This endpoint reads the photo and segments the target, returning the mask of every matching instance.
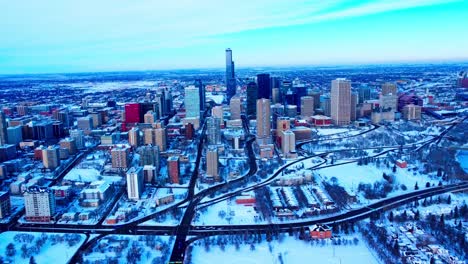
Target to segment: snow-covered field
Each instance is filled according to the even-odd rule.
[[[282,242],[276,241],[268,242],[264,241],[258,244],[254,244],[254,250],[251,250],[251,245],[242,244],[237,251],[234,245],[229,245],[223,250],[218,246],[211,246],[207,252],[202,243],[193,246],[192,257],[192,263],[197,264],[209,264],[213,263],[234,264],[242,263],[243,264],[266,264],[277,263],[290,264],[309,263],[338,264],[349,264],[364,263],[368,264],[379,263],[372,254],[362,239],[356,244],[338,245],[334,246],[327,240],[324,245],[314,242],[306,242],[287,235]]]
[[[111,235],[103,238],[98,241],[92,252],[83,256],[83,260],[93,263],[96,261],[104,261],[101,263],[105,263],[111,259],[116,261],[111,263],[167,263],[169,259],[174,239],[173,237],[165,236],[137,236],[115,235]]]
[[[204,209],[198,211],[193,223],[199,225],[221,225],[234,224],[238,225],[259,223],[260,214],[256,212],[252,206],[248,206],[236,204],[235,199],[227,199],[229,200],[224,200],[209,206]]]
[[[39,253],[32,255],[37,263],[66,263],[70,260],[81,245],[85,240],[86,236],[82,234],[68,234],[70,236],[77,236],[75,241],[70,244],[65,240],[60,241],[60,237],[64,238],[67,234],[57,234],[45,233],[48,236],[44,243],[39,249]],[[0,234],[0,256],[3,256],[3,261],[7,260],[11,260],[11,263],[30,263],[30,255],[23,259],[23,245],[25,245],[26,251],[31,254],[35,249],[38,240],[40,240],[44,233],[35,232],[5,232]],[[22,242],[19,240],[15,241],[15,237],[19,234],[28,234],[32,236],[33,240],[30,242]],[[11,242],[14,245],[16,254],[12,257],[7,257],[6,248]],[[53,243],[53,236],[57,236],[57,243]]]
[[[382,164],[379,169],[373,164],[358,166],[357,163],[350,163],[318,170],[317,173],[326,180],[330,180],[332,177],[336,177],[339,185],[343,186],[348,192],[356,192],[359,183],[368,183],[372,184],[377,181],[385,181],[383,177],[384,172],[388,175],[395,174],[395,183],[403,184],[407,187],[408,191],[414,190],[414,187],[417,182],[420,188],[424,188],[427,181],[433,184],[438,184],[438,180],[430,178],[429,176],[418,172],[414,176],[413,172],[404,167],[404,169],[397,167],[394,174],[391,169]],[[393,194],[401,193],[401,190],[392,191]]]

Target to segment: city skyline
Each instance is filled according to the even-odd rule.
[[[220,52],[228,47],[235,51],[236,68],[263,66],[290,66],[416,62],[430,62],[463,61],[468,59],[463,48],[468,45],[468,38],[462,34],[464,27],[464,16],[468,7],[468,1],[415,0],[402,2],[390,1],[336,1],[328,3],[294,1],[286,3],[262,0],[247,4],[225,5],[214,1],[166,3],[162,4],[148,1],[129,4],[110,5],[105,2],[97,4],[90,1],[82,3],[78,6],[72,3],[28,3],[28,10],[23,3],[7,3],[1,11],[0,32],[4,38],[0,45],[0,74],[57,73],[76,72],[216,68],[223,68],[224,55]],[[225,16],[226,12],[243,15]]]

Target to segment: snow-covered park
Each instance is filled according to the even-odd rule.
[[[360,237],[357,239],[357,243],[349,243],[346,245],[333,245],[330,240],[323,240],[311,241],[299,240],[294,237],[283,234],[283,239],[275,240],[270,242],[264,241],[259,243],[249,244],[240,244],[238,248],[234,245],[228,244],[223,249],[219,246],[215,245],[211,245],[208,250],[202,243],[197,243],[193,246],[191,263],[196,264],[209,264],[213,263],[234,264],[242,263],[245,264],[265,264],[278,263],[287,264],[310,263],[345,264],[353,264],[358,263],[375,264],[379,263]],[[350,240],[354,239],[349,237]]]

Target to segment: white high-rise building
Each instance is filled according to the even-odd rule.
[[[143,171],[141,167],[137,168],[133,167],[128,170],[126,174],[127,186],[127,191],[128,199],[133,200],[139,200],[143,192],[144,188],[144,178]]]
[[[290,153],[295,152],[295,135],[291,130],[287,130],[282,132],[282,140],[281,145],[283,154],[287,154]]]
[[[351,82],[348,80],[343,78],[339,78],[332,81],[331,94],[331,117],[336,125],[346,125],[350,124],[351,120]]]
[[[35,186],[31,186],[23,193],[25,208],[25,217],[27,221],[42,222],[49,222],[55,214],[55,197],[50,189],[43,187]]]
[[[199,117],[200,115],[200,106],[199,89],[192,85],[185,88],[185,101],[186,117]]]
[[[270,117],[270,100],[268,99],[259,99],[257,100],[256,109],[257,132],[257,140],[260,145],[264,144],[268,144],[270,140],[270,132],[271,128]]]

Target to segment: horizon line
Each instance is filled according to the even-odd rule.
[[[289,64],[261,65],[236,66],[236,70],[243,70],[255,68],[269,68],[273,69],[290,68],[309,68],[332,67],[337,67],[346,66],[350,67],[355,66],[387,66],[410,65],[437,64],[443,65],[444,64],[468,64],[468,56],[467,58],[451,59],[434,59],[420,60],[398,61],[385,61],[363,62],[353,62],[333,63]],[[225,70],[225,67],[221,66],[211,67],[176,67],[172,68],[170,67],[158,69],[139,69],[117,70],[119,69],[112,70],[80,71],[48,72],[15,73],[0,73],[0,77],[36,75],[54,75],[63,74],[67,75],[72,74],[101,73],[113,73],[136,72],[157,72],[178,71],[201,70]]]

